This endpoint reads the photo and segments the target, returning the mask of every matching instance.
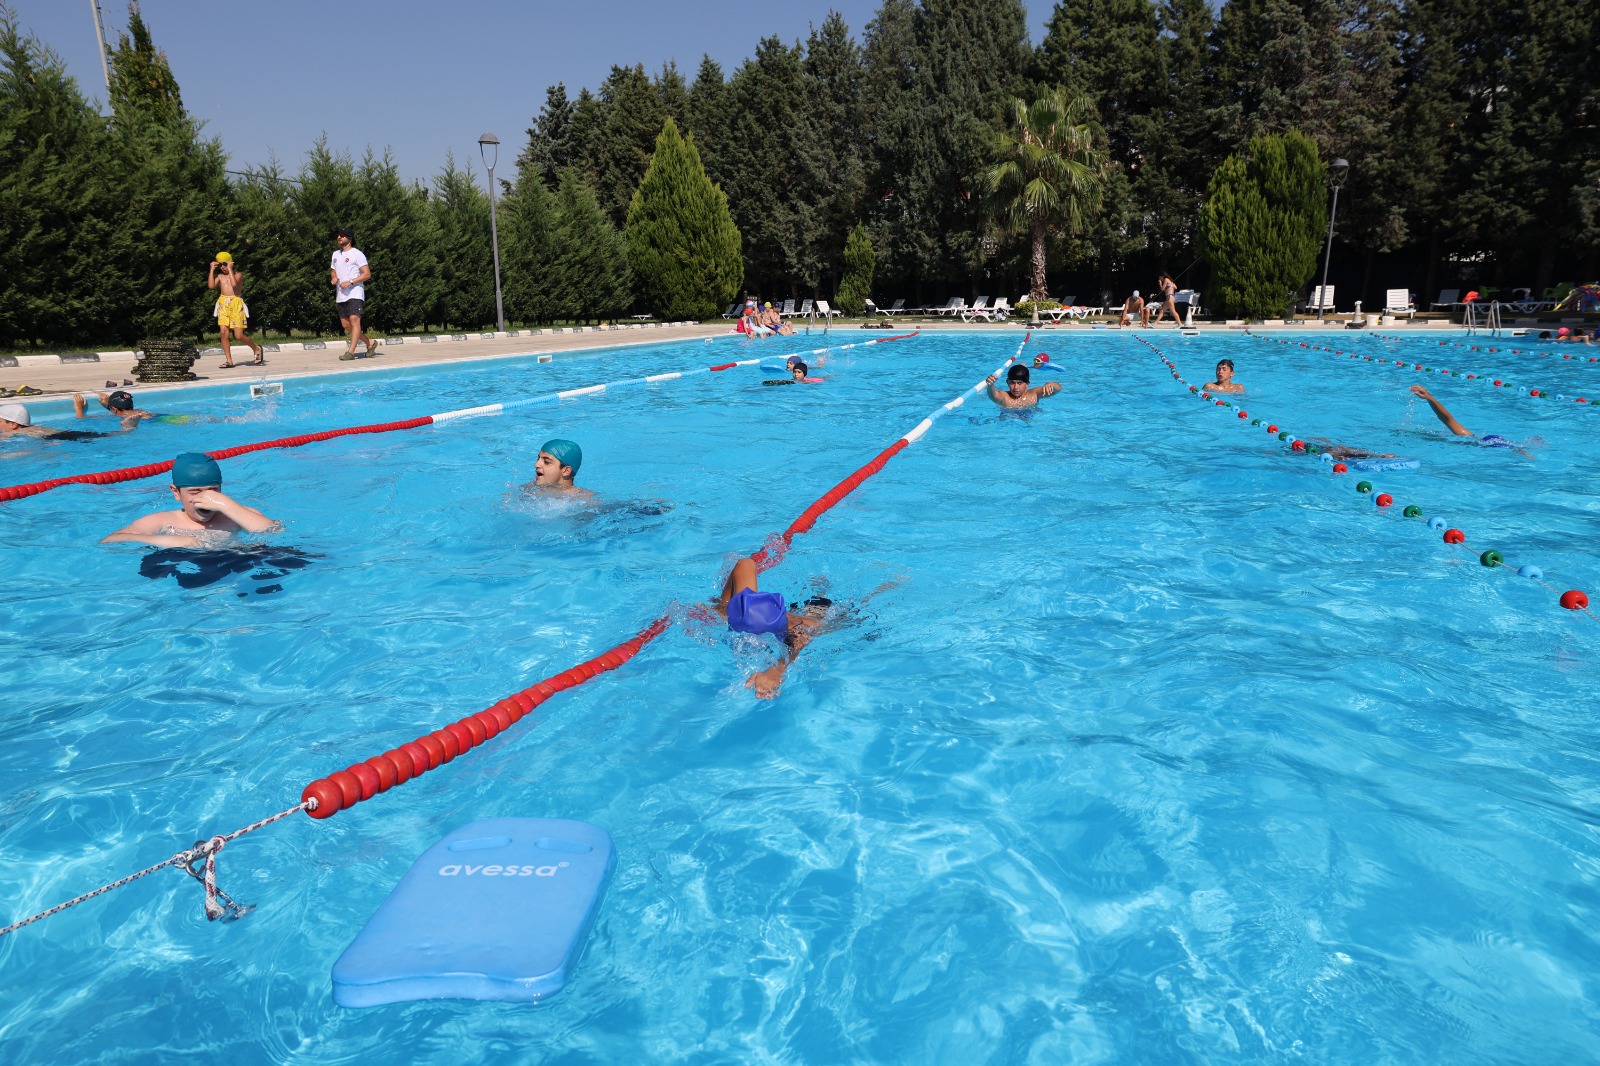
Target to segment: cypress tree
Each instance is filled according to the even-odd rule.
[[[203,286],[207,262],[233,238],[234,215],[221,142],[201,137],[199,124],[185,113],[165,56],[154,45],[135,9],[129,29],[111,55],[113,112],[107,153],[102,162],[114,183],[112,224],[97,252],[103,262],[117,263],[119,269],[102,272],[98,285],[110,303],[112,334],[127,343],[151,335],[203,335],[216,331],[211,312],[217,295]]]
[[[488,195],[476,185],[471,171],[456,167],[452,154],[447,154],[445,166],[435,179],[430,205],[437,228],[442,283],[437,308],[431,317],[436,321],[464,330],[477,329],[494,320],[494,288]]]
[[[503,286],[508,317],[521,322],[553,322],[557,316],[556,292],[560,285],[555,266],[556,207],[554,195],[546,188],[537,163],[519,167],[519,175],[511,193],[501,202],[500,223],[502,258],[504,266]],[[576,169],[569,168],[564,174],[577,174]]]
[[[373,267],[373,282],[367,286],[370,320],[375,330],[402,331],[425,325],[429,309],[437,304],[442,284],[442,266],[425,189],[404,183],[388,150],[380,158],[368,150],[356,174],[357,206],[353,220],[364,251]],[[364,328],[369,320],[364,314]]]
[[[1325,171],[1313,140],[1295,131],[1252,138],[1244,151],[1226,158],[1211,179],[1200,222],[1201,247],[1211,271],[1212,298],[1229,313],[1256,318],[1282,316],[1299,288],[1314,275],[1327,205]]]
[[[837,294],[839,309],[849,316],[859,316],[865,313],[866,302],[871,296],[875,262],[874,250],[866,227],[859,223],[850,230],[844,251],[844,272]]]
[[[668,118],[657,140],[653,157],[631,202],[625,234],[632,273],[646,306],[661,319],[695,319],[712,317],[736,295],[743,277],[740,234],[729,212],[727,196],[707,178],[694,143],[681,137],[675,122]]]
[[[296,252],[302,266],[291,285],[293,305],[304,308],[305,318],[295,326],[318,333],[337,331],[336,292],[328,281],[328,268],[334,246],[332,235],[336,228],[347,227],[354,231],[356,247],[362,247],[365,237],[360,209],[363,199],[351,157],[331,152],[325,137],[319,137],[307,154],[291,194],[291,216]],[[381,299],[381,273],[386,265],[379,261],[371,263],[374,276],[373,296],[374,310]]]
[[[316,274],[316,265],[308,260],[305,249],[300,246],[292,202],[292,186],[275,161],[254,170],[233,184],[238,223],[232,250],[237,268],[243,274],[251,327],[287,336],[293,329],[325,325],[326,309],[320,319],[310,302],[314,294],[308,282]]]
[[[611,316],[626,309],[631,297],[627,249],[621,234],[609,222],[595,194],[574,170],[564,171],[556,198],[556,224],[552,243],[555,253],[551,266],[558,285],[555,302],[560,317],[587,320]]]
[[[97,278],[107,270],[106,262],[92,251],[103,238],[104,219],[112,206],[112,189],[105,172],[104,136],[99,119],[67,72],[63,60],[35,37],[23,35],[11,10],[0,6],[0,345],[56,339],[83,341],[104,337],[109,315]]]

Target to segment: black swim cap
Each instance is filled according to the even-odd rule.
[[[114,410],[124,411],[133,409],[134,405],[133,398],[128,392],[119,390],[111,393],[107,398],[107,405]]]
[[[798,370],[802,376],[808,375],[809,369],[805,362],[798,361],[791,363],[789,368],[791,372]]]
[[[1030,380],[1030,374],[1028,368],[1021,364],[1013,364],[1010,368],[1007,374],[1007,378],[1008,382],[1015,381],[1021,381],[1026,382]]]

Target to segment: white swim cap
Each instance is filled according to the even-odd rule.
[[[26,407],[20,404],[2,404],[0,408],[0,420],[10,421],[23,426],[31,426],[31,419]]]
[[[1133,297],[1137,298],[1141,296],[1140,290],[1134,290],[1132,294]]]

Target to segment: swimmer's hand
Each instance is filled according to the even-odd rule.
[[[1433,398],[1427,389],[1422,384],[1415,384],[1410,387],[1410,391],[1414,394],[1426,400],[1432,400]]]
[[[261,533],[276,531],[280,525],[257,510],[235,501],[218,490],[207,490],[194,498],[196,509],[211,513],[201,519],[208,524],[217,515],[223,516],[231,524],[246,532]]]
[[[989,374],[985,380],[985,384],[992,386],[998,378],[998,374]]]
[[[756,673],[746,680],[746,687],[753,689],[759,699],[774,699],[782,684],[787,667],[787,662],[782,662]]]

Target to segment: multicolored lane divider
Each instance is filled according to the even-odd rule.
[[[713,373],[779,359],[786,360],[791,355],[817,355],[896,341],[916,337],[917,332],[775,356],[768,356],[575,388],[512,401],[490,404],[398,421],[342,428],[237,446],[204,453],[219,461],[258,451],[296,447],[346,436],[383,433],[419,428],[464,418],[497,415],[510,410],[589,395],[634,385],[653,384],[704,373]],[[33,496],[62,486],[76,484],[112,484],[158,476],[171,470],[172,460],[120,469],[73,475],[26,484],[0,488],[0,503]]]
[[[1229,400],[1218,398],[1185,380],[1177,367],[1160,348],[1142,336],[1134,335],[1133,339],[1149,348],[1169,370],[1173,378],[1199,399],[1215,406],[1233,410],[1238,419],[1252,427],[1264,426],[1266,432],[1285,444],[1292,453],[1319,454],[1334,476],[1349,473],[1349,466],[1315,444],[1297,438],[1290,432],[1262,418],[1252,418],[1249,413]],[[1462,530],[1449,526],[1444,519],[1435,516],[1425,520],[1427,528],[1442,532],[1442,542],[1478,553],[1479,563],[1486,568],[1510,572],[1534,581],[1554,594],[1559,590],[1545,582],[1542,569],[1532,563],[1513,568],[1506,565],[1503,553],[1492,549],[1479,552],[1466,544],[1466,535]],[[1563,608],[1582,612],[1600,621],[1589,608],[1589,599],[1583,591],[1573,589],[1559,592],[1558,601]],[[1377,491],[1372,482],[1361,480],[1354,485],[1358,494],[1371,495],[1377,509],[1386,510],[1396,505],[1392,493]],[[1402,506],[1401,513],[1405,519],[1422,519],[1424,510],[1415,503]]]
[[[1557,353],[1545,349],[1506,347],[1502,344],[1498,347],[1465,343],[1451,340],[1438,340],[1436,344],[1467,350],[1495,353],[1524,354],[1551,357]],[[1406,337],[1395,335],[1386,335],[1369,331],[1369,335],[1381,340],[1423,344],[1433,343],[1433,339],[1414,336]],[[1581,354],[1575,356],[1571,351],[1565,351],[1561,353],[1563,360],[1569,360],[1581,364],[1585,364],[1585,357]],[[1588,356],[1586,362],[1589,364],[1600,363],[1600,357]],[[1557,342],[1564,343],[1570,347],[1572,342]]]
[[[630,639],[593,658],[522,689],[481,711],[307,784],[297,804],[227,834],[213,836],[165,860],[0,929],[3,936],[168,867],[181,867],[205,887],[207,918],[233,919],[248,912],[215,885],[215,857],[227,842],[303,811],[315,819],[324,819],[439,767],[510,728],[550,697],[623,665],[671,626],[671,612],[662,614]],[[986,380],[981,380],[937,409],[883,451],[811,504],[784,530],[753,556],[762,571],[777,565],[796,535],[811,530],[818,518],[879,471],[898,453],[923,437],[939,419],[985,389]],[[1030,331],[994,373],[1002,374],[1021,354],[1031,335]]]
[[[1492,378],[1488,375],[1430,366],[1401,359],[1394,359],[1391,364],[1397,368],[1437,373],[1467,380],[1477,380],[1533,398],[1551,398],[1565,401],[1570,397],[1544,389],[1517,386],[1508,380]],[[1292,347],[1338,355],[1347,355],[1351,359],[1358,359],[1386,366],[1392,361],[1361,353],[1351,352],[1303,341],[1294,341],[1280,337],[1256,333],[1247,330],[1246,334],[1256,339],[1276,343],[1286,347]],[[1577,404],[1583,404],[1600,409],[1600,401],[1592,401],[1583,396],[1569,398]],[[1372,337],[1381,340],[1400,340],[1423,343],[1415,338],[1399,338],[1373,333]],[[1483,350],[1497,352],[1503,349],[1488,348]],[[1480,350],[1476,345],[1471,350]],[[1518,351],[1513,348],[1504,351]]]

